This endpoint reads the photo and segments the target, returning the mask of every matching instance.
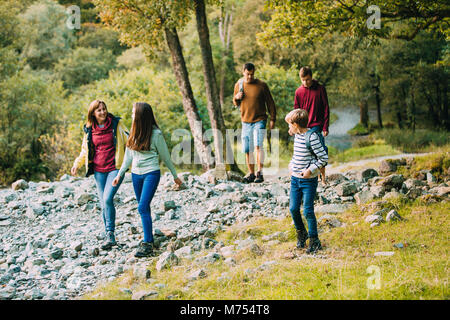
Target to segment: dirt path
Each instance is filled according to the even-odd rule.
[[[402,154],[385,156],[373,158],[359,160],[345,163],[337,164],[331,164],[326,167],[326,171],[327,175],[334,173],[343,173],[352,170],[366,168],[373,168],[377,170],[381,162],[382,161],[388,159],[396,159],[414,157],[426,155],[432,153],[404,153]],[[265,180],[270,181],[276,181],[280,177],[289,176],[288,168],[284,168],[274,169],[266,168],[264,176]]]

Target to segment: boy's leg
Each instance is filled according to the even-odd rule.
[[[302,179],[301,184],[303,192],[303,212],[308,224],[308,228],[309,238],[318,237],[317,227],[317,223],[314,211],[314,201],[316,193],[318,182],[317,178],[310,179]]]
[[[290,200],[289,207],[290,212],[293,220],[297,235],[297,248],[304,248],[305,244],[306,244],[307,234],[305,227],[302,220],[300,212],[300,208],[302,196],[302,191],[299,185],[299,178],[291,176]]]

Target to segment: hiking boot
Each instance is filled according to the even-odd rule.
[[[113,231],[108,231],[107,234],[105,243],[101,246],[101,249],[104,250],[110,250],[113,246],[117,245],[117,243],[115,239],[115,236]]]
[[[261,172],[257,172],[256,179],[253,181],[256,183],[260,183],[264,181],[264,180],[263,176]]]
[[[243,179],[243,182],[246,183],[250,183],[254,182],[255,178],[255,175],[252,173],[247,174]]]
[[[297,236],[297,247],[298,249],[305,248],[306,246],[306,241],[308,238],[308,234],[304,226],[300,230],[296,230]]]
[[[308,254],[313,254],[317,252],[317,251],[322,249],[321,243],[318,237],[312,237],[309,242],[309,246],[306,252]]]
[[[149,257],[153,255],[153,250],[154,246],[153,242],[145,242],[141,241],[139,244],[139,246],[135,254],[135,257]]]

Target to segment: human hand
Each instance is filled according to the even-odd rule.
[[[274,129],[275,125],[275,121],[271,120],[270,121],[269,127],[271,130]]]
[[[237,100],[241,100],[243,97],[243,92],[241,91],[239,92],[235,95],[235,99]]]
[[[117,175],[113,181],[112,180],[112,185],[113,187],[117,186],[118,182],[119,184],[120,177],[118,176]]]
[[[323,135],[325,138],[328,134],[328,131],[323,131]]]
[[[311,176],[311,172],[310,169],[305,169],[307,170],[304,170],[301,174],[303,178],[309,178]]]
[[[174,179],[174,182],[179,186],[183,185],[182,184],[182,182],[179,178],[175,178],[177,179]]]
[[[71,169],[71,175],[74,176],[76,175],[77,171],[77,167],[73,166]]]

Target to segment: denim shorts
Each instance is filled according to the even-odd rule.
[[[242,135],[241,135],[243,151],[245,153],[253,152],[255,146],[262,147],[263,145],[264,138],[266,131],[266,124],[267,120],[262,120],[254,123],[250,123],[242,122]]]

